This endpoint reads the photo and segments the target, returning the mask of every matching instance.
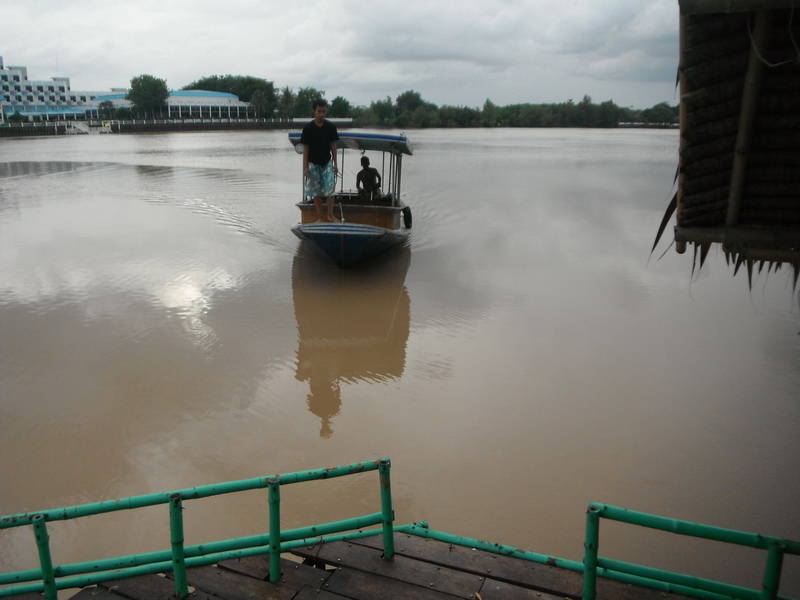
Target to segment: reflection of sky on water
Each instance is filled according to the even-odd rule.
[[[270,285],[270,277],[280,278],[282,243],[267,239],[263,231],[253,235],[250,217],[238,215],[217,200],[241,185],[243,195],[265,192],[246,178],[226,171],[214,175],[169,168],[133,168],[122,165],[47,163],[22,166],[11,163],[12,178],[3,179],[3,202],[0,213],[0,301],[4,317],[3,371],[7,397],[16,399],[0,406],[7,426],[13,422],[6,439],[36,439],[57,423],[70,424],[68,438],[103,439],[100,430],[114,423],[120,426],[113,450],[100,453],[111,466],[111,454],[141,468],[140,476],[147,476],[154,460],[171,450],[165,443],[183,421],[203,418],[221,399],[243,410],[252,403],[262,378],[290,355],[292,327],[263,321],[264,304],[288,304],[288,290]],[[50,451],[47,444],[25,454],[32,468]],[[261,300],[255,304],[238,297],[244,289]],[[27,186],[15,186],[13,177],[26,177]],[[22,485],[15,497],[31,499]],[[87,449],[78,451],[81,465],[86,462]],[[63,446],[74,448],[77,440],[63,442]]]
[[[3,250],[0,259],[4,277],[0,285],[0,293],[9,300],[29,304],[72,300],[89,312],[122,311],[128,299],[145,296],[167,308],[187,315],[201,311],[210,294],[239,286],[243,265],[229,247],[241,239],[231,232],[221,238],[206,217],[219,217],[201,206],[195,212],[204,218],[187,218],[187,213],[178,205],[156,206],[119,195],[107,196],[96,188],[91,195],[80,192],[80,197],[69,197],[65,189],[56,190],[57,195],[38,208],[26,208],[23,223],[7,222],[2,238]],[[131,174],[126,169],[111,169],[102,173],[124,188],[129,185],[124,179]],[[113,305],[101,306],[109,294],[121,294]],[[215,265],[204,264],[204,253],[215,254]],[[215,236],[208,236],[209,230],[215,230]],[[183,205],[197,206],[187,201]]]

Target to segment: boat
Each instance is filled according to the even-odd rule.
[[[340,132],[336,150],[341,152],[340,172],[345,173],[345,157],[347,149],[359,151],[362,155],[368,152],[380,153],[380,160],[371,161],[381,174],[382,188],[366,199],[354,188],[344,189],[344,178],[340,183],[340,187],[334,196],[334,215],[339,222],[319,222],[313,199],[305,196],[297,205],[300,210],[301,222],[291,229],[299,239],[308,241],[315,250],[343,268],[366,262],[377,256],[407,243],[412,223],[411,209],[401,200],[401,186],[402,156],[414,154],[412,145],[406,136],[377,133],[362,133]],[[298,153],[302,154],[301,132],[289,132],[289,139]],[[351,180],[355,186],[355,174]]]

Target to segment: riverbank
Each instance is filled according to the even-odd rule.
[[[110,120],[81,122],[65,121],[16,123],[0,124],[0,138],[15,137],[41,137],[62,135],[101,133],[117,133],[130,134],[208,131],[228,131],[300,129],[305,119],[179,119],[164,120],[158,119],[137,119],[133,120]],[[677,128],[677,125],[634,123],[619,123],[620,128],[666,129]],[[335,119],[338,128],[352,127],[352,119]]]
[[[152,133],[214,131],[272,130],[298,128],[297,122],[292,119],[184,119],[178,120],[142,119],[124,120],[91,121],[76,123],[69,121],[22,123],[0,125],[0,137],[37,137],[61,135],[105,133]]]

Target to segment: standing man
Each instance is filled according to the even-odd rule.
[[[319,98],[313,101],[314,120],[308,123],[303,129],[301,136],[301,142],[304,146],[303,157],[303,169],[305,181],[304,190],[305,195],[313,198],[318,214],[318,222],[336,222],[333,213],[333,198],[338,170],[336,143],[339,138],[336,126],[325,118],[327,113],[327,102],[323,99]],[[327,199],[327,213],[323,212],[322,199]]]

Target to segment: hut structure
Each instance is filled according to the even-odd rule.
[[[676,194],[666,214],[655,243],[675,212],[674,240],[679,254],[692,244],[701,266],[712,244],[719,243],[735,266],[746,264],[752,281],[753,264],[775,268],[788,264],[794,267],[795,283],[800,272],[800,0],[680,0],[680,56],[678,78],[680,90],[680,144]]]

